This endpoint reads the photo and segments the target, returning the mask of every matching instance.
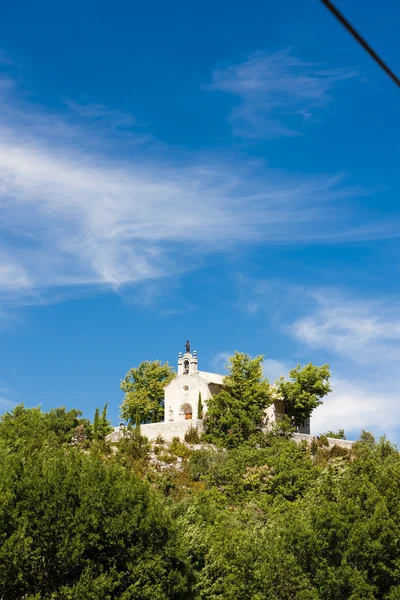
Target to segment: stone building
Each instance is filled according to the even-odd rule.
[[[223,382],[223,375],[198,370],[198,363],[197,352],[190,353],[190,346],[185,354],[179,353],[177,376],[165,387],[164,400],[164,404],[165,422],[186,421],[198,418],[198,403],[200,394],[203,407],[203,413],[205,414],[207,410],[207,402],[210,397],[217,394],[221,390]]]
[[[186,342],[186,353],[178,353],[178,368],[177,375],[164,389],[164,422],[147,424],[141,426],[142,433],[151,440],[156,439],[160,434],[167,442],[176,436],[183,439],[186,431],[191,426],[197,427],[199,431],[203,431],[203,420],[198,418],[198,403],[200,394],[203,407],[203,417],[207,412],[207,401],[213,396],[219,393],[223,386],[224,375],[198,370],[197,351],[190,352],[190,342]],[[266,409],[266,417],[265,424],[267,428],[274,423],[279,415],[285,414],[284,403],[278,398]],[[123,425],[115,429],[107,438],[110,442],[118,441],[123,434]],[[297,432],[303,434],[310,434],[310,418],[297,428]]]

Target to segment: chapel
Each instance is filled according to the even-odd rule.
[[[203,414],[207,413],[207,402],[210,397],[219,393],[222,388],[223,380],[224,375],[199,370],[198,365],[197,351],[191,352],[190,345],[187,341],[184,355],[180,352],[178,358],[178,365],[177,376],[165,387],[164,394],[164,418],[165,422],[169,422],[190,420],[198,418],[198,404],[200,395],[203,408]]]
[[[178,356],[178,366],[177,375],[164,389],[164,423],[170,423],[194,420],[201,418],[198,414],[199,394],[203,407],[203,417],[207,412],[207,401],[213,396],[219,393],[223,386],[224,375],[199,370],[197,353],[195,349],[191,354],[190,344],[187,340],[184,355],[181,351]],[[281,415],[285,414],[285,407],[282,401],[277,398],[267,409],[265,415],[265,426],[267,427],[273,424]],[[297,429],[298,433],[310,434],[310,418],[300,423]]]
[[[164,421],[157,423],[149,423],[141,426],[142,432],[148,439],[153,440],[160,436],[167,441],[171,441],[175,436],[183,440],[187,430],[193,425],[201,431],[203,430],[203,418],[206,414],[209,399],[219,393],[223,387],[224,375],[200,370],[198,366],[198,357],[196,351],[191,352],[190,344],[187,340],[185,347],[185,353],[179,352],[177,375],[164,387]],[[270,406],[266,409],[264,425],[266,429],[276,422],[280,415],[285,414],[285,405],[277,396]],[[117,442],[124,434],[126,424],[122,423],[105,438],[111,442]],[[297,433],[310,434],[310,418],[297,426]],[[199,398],[201,398],[202,414],[199,414]]]

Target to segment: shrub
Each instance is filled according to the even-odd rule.
[[[155,440],[155,443],[159,445],[161,445],[165,444],[165,441],[161,434],[158,434]]]
[[[186,458],[190,455],[190,451],[186,445],[180,441],[178,437],[174,437],[169,447],[169,449],[170,453],[181,458]]]
[[[198,444],[200,441],[200,437],[198,429],[192,425],[191,425],[186,432],[184,436],[184,440],[188,443],[193,444]]]
[[[317,442],[319,447],[329,447],[329,443],[328,438],[324,435],[320,435]]]

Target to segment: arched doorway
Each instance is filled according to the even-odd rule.
[[[189,404],[185,404],[181,406],[180,414],[182,415],[182,419],[185,420],[191,420],[193,415],[192,408],[193,407]]]

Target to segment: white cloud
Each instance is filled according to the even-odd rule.
[[[357,77],[358,73],[352,69],[326,69],[318,64],[305,62],[295,57],[287,49],[276,53],[257,52],[244,62],[231,65],[225,68],[218,68],[214,70],[212,83],[205,87],[210,90],[226,92],[239,98],[239,104],[230,112],[235,135],[252,138],[265,139],[280,136],[296,136],[303,122],[310,119],[314,110],[318,107],[324,106],[331,101],[331,94],[340,82]]]
[[[78,147],[34,137],[20,139],[17,132],[0,126],[0,194],[2,205],[0,226],[5,233],[1,282],[3,288],[13,285],[19,289],[24,282],[33,288],[104,283],[117,287],[126,283],[183,272],[199,262],[190,255],[229,250],[233,244],[258,242],[271,243],[315,240],[316,223],[324,219],[331,209],[331,203],[352,194],[336,179],[280,177],[266,170],[251,173],[239,165],[213,164],[209,161],[180,166],[151,161],[136,160],[119,162],[87,153]],[[372,225],[369,231],[360,232],[361,237],[388,235]],[[322,237],[336,236],[337,231],[330,229]],[[343,235],[358,238],[358,232],[347,231]],[[311,207],[318,196],[318,203]]]
[[[352,295],[337,288],[312,289],[277,281],[257,280],[238,277],[240,306],[249,314],[258,313],[258,324],[262,325],[263,312],[283,334],[295,337],[300,344],[291,350],[295,354],[286,354],[280,370],[286,377],[290,368],[294,367],[297,362],[318,364],[329,362],[333,374],[331,382],[332,393],[325,397],[323,405],[313,413],[311,422],[312,432],[317,434],[327,430],[343,429],[354,438],[362,429],[371,430],[376,437],[386,433],[393,441],[400,441],[400,416],[398,408],[400,399],[400,378],[398,366],[400,358],[400,313],[397,299],[379,297],[374,299]]]
[[[391,440],[397,440],[400,423],[398,417],[399,394],[396,388],[390,392],[381,391],[371,384],[355,382],[349,380],[333,378],[332,383],[333,392],[324,399],[324,403],[313,414],[311,422],[312,433],[318,434],[328,430],[344,429],[347,434],[352,433],[353,440],[363,429],[373,432],[376,437],[386,434]]]
[[[263,365],[263,370],[264,376],[268,379],[271,384],[276,380],[282,376],[288,377],[289,368],[283,362],[272,359],[265,359]]]
[[[373,363],[397,361],[400,357],[400,324],[398,303],[394,302],[390,304],[388,300],[381,300],[371,301],[349,297],[334,291],[320,291],[313,294],[316,304],[315,308],[310,315],[299,317],[289,329],[297,339],[311,347],[320,348],[331,351],[340,356],[350,358],[354,361],[367,364]]]
[[[120,145],[117,155],[102,128],[94,126],[99,118],[131,122],[126,114],[97,104],[75,105],[73,115],[50,113],[20,98],[16,89],[7,88],[0,96],[0,230],[2,242],[0,249],[0,298],[13,296],[25,302],[46,302],[55,289],[72,288],[82,293],[90,286],[109,286],[116,289],[126,284],[181,274],[201,264],[204,257],[214,252],[227,252],[237,244],[265,244],[372,239],[398,235],[396,223],[381,223],[376,220],[360,224],[359,216],[346,212],[352,200],[366,193],[362,189],[347,186],[341,175],[307,176],[274,171],[263,164],[232,158],[198,155],[172,160],[156,145],[132,149],[132,144]],[[75,115],[81,111],[92,125],[76,127]]]
[[[234,351],[229,351],[225,350],[225,351],[218,352],[214,357],[212,361],[212,363],[215,369],[226,372],[226,366],[230,357],[234,355]]]

